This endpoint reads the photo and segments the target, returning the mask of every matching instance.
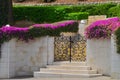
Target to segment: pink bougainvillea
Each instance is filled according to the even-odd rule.
[[[111,34],[120,27],[120,18],[115,17],[113,18],[109,18],[105,20],[100,20],[93,23],[89,26],[86,28],[85,33],[86,38],[90,39],[95,38],[99,39],[100,38],[110,38]]]
[[[2,27],[1,29],[0,27],[0,43],[4,43],[2,42],[7,41],[11,39],[12,38],[16,38],[21,40],[28,41],[30,39],[36,38],[37,37],[49,35],[50,36],[59,36],[61,32],[77,32],[78,30],[78,22],[76,21],[71,20],[69,21],[64,21],[51,24],[35,24],[29,27],[24,28],[14,27],[16,26],[11,26],[7,25]]]

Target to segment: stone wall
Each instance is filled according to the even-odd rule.
[[[93,16],[89,16],[88,19],[88,25],[89,25],[94,22],[98,20],[102,20],[106,19],[106,15],[97,15]]]
[[[89,65],[93,68],[98,70],[99,73],[106,75],[110,75],[111,71],[110,73],[111,67],[110,68],[111,64],[111,40],[109,39],[99,39],[101,40],[94,39],[90,39],[92,40],[87,40],[87,53],[86,51],[87,55],[87,61],[88,65]]]
[[[47,64],[52,64],[52,63],[54,60],[54,38],[52,37],[47,37],[49,36],[45,37],[38,38],[34,40],[32,40],[28,42],[20,41],[15,40],[17,39],[13,39],[8,42],[5,42],[2,46],[2,55],[0,61],[0,78],[9,78],[17,76],[27,76],[32,75],[34,71],[39,71],[41,67],[46,67]]]

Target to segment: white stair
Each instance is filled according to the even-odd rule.
[[[99,74],[98,75],[97,70],[91,70],[93,69],[89,66],[86,66],[88,65],[84,62],[70,62],[72,63],[68,62],[54,62],[53,65],[49,65],[45,68],[41,68],[40,71],[36,72],[34,72],[34,77],[37,77],[35,78],[39,77],[43,77],[47,78],[51,77],[54,78],[52,77],[58,78],[65,77],[65,78],[69,77],[72,78],[87,77],[95,77],[100,76],[103,74]]]

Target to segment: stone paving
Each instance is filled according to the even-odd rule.
[[[120,80],[120,79],[111,79],[110,77],[104,76],[102,76],[100,77],[87,78],[37,78],[29,77],[25,78],[27,77],[22,77],[10,79],[0,79],[1,80]]]

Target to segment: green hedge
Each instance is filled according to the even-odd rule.
[[[115,32],[116,37],[116,41],[117,53],[119,53],[120,55],[120,28],[118,28]]]
[[[120,17],[120,5],[117,5],[117,6],[110,8],[108,12],[108,16],[113,17],[117,16]]]
[[[67,14],[66,19],[71,20],[77,20],[88,19],[89,13],[87,12],[77,12],[75,13],[71,13]]]
[[[118,4],[110,3],[108,4],[104,4],[94,5],[96,6],[91,8],[93,9],[88,9],[88,11],[90,14],[91,15],[107,15],[108,17],[108,13],[109,9],[117,5]]]
[[[77,19],[85,19],[88,17],[88,14],[84,13],[86,14],[83,13],[83,14],[80,14],[80,12],[88,12],[90,16],[91,15],[105,15],[114,16],[110,13],[108,12],[110,12],[109,9],[110,9],[117,6],[117,4],[109,3],[107,4],[95,4],[91,5],[93,4],[85,5],[71,5],[73,6],[68,5],[62,6],[64,5],[59,6],[61,5],[57,6],[15,6],[13,7],[14,15],[14,19],[15,21],[24,20],[32,21],[36,23],[47,23],[45,22],[50,23],[57,22],[59,21],[66,20],[66,18],[67,15],[69,15],[69,18],[67,20],[70,19],[75,19],[77,18],[73,18],[73,15],[80,15],[78,16],[82,15],[80,16],[82,17]]]
[[[34,6],[23,6],[21,7],[14,7],[14,19],[17,21],[21,20],[25,20],[32,21],[37,23],[50,22],[55,22],[56,20],[56,16],[54,10],[54,8],[52,7],[48,7]]]

